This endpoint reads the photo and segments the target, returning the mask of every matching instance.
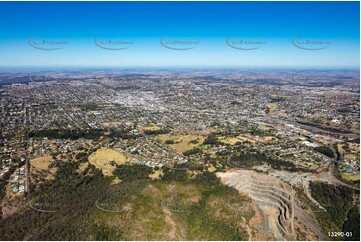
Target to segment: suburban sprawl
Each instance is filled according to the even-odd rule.
[[[21,72],[0,72],[0,240],[7,240],[273,240],[329,240],[338,239],[359,240],[360,158],[360,79],[358,71],[328,70],[168,70],[100,70]]]

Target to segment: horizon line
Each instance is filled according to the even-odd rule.
[[[41,69],[49,71],[49,70],[54,69],[58,70],[61,69],[109,69],[114,70],[137,69],[195,69],[273,69],[271,70],[278,69],[289,69],[318,70],[356,70],[360,71],[360,66],[318,66],[314,67],[308,66],[204,66],[160,66],[65,66],[61,65],[57,66],[0,66],[0,71],[3,71],[5,69],[32,69],[37,70]]]

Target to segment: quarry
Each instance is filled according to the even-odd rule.
[[[273,235],[277,239],[281,240],[285,239],[290,240],[295,240],[294,219],[294,201],[293,196],[294,190],[289,186],[277,178],[253,171],[243,170],[232,170],[225,173],[217,173],[217,176],[220,177],[222,182],[251,197],[255,202],[259,211],[259,214],[262,218],[257,226],[259,231]]]

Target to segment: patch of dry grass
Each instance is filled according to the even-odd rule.
[[[341,172],[341,174],[342,178],[348,181],[356,181],[360,180],[360,173],[355,174],[346,172]]]
[[[30,165],[36,169],[39,170],[46,170],[50,167],[49,166],[53,161],[53,160],[52,156],[43,156],[41,157],[40,157],[33,159],[30,160]]]
[[[269,110],[269,113],[273,113],[278,107],[278,103],[274,102],[270,102],[272,103],[268,103],[267,106]]]
[[[121,153],[113,149],[103,148],[101,148],[89,156],[89,163],[95,165],[95,167],[101,169],[103,173],[103,175],[107,176],[111,176],[113,171],[116,167],[116,163],[118,165],[124,164],[127,160],[127,157],[125,156]]]
[[[160,179],[164,174],[163,175],[163,170],[159,170],[155,171],[151,174],[149,176],[151,179],[156,180]]]
[[[175,144],[167,144],[178,153],[181,154],[187,150],[189,150],[200,144],[202,144],[205,139],[204,136],[198,135],[188,134],[190,135],[183,135],[167,134],[163,134],[158,136],[158,139],[164,142],[167,140],[173,140]],[[196,140],[199,142],[197,143],[191,143],[192,140]]]
[[[156,126],[158,125],[152,124],[147,125],[149,126],[144,127],[145,130],[156,131],[156,130],[160,130],[160,127]]]

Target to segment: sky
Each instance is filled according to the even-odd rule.
[[[0,2],[0,67],[117,67],[121,68],[134,67],[203,67],[310,68],[360,68],[360,2]],[[186,41],[182,44],[176,44],[175,41]]]

